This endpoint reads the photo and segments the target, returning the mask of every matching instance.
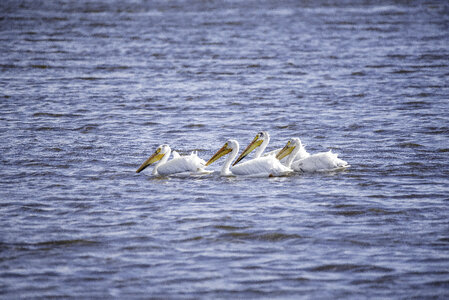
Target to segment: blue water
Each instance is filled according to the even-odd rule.
[[[449,6],[443,1],[0,1],[0,298],[11,299],[35,297],[90,298],[256,298],[342,298],[447,299],[449,295],[449,114]],[[229,138],[237,139],[244,148],[261,129],[271,134],[270,150],[283,146],[290,137],[300,137],[310,153],[332,150],[352,166],[346,171],[327,174],[301,174],[277,178],[224,178],[216,174],[199,178],[154,178],[150,168],[137,175],[134,170],[161,144],[166,143],[183,155],[195,150],[207,161]],[[211,170],[219,170],[222,160],[212,164]]]

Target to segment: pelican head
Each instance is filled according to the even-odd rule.
[[[278,153],[275,157],[279,160],[281,160],[288,155],[296,148],[300,149],[302,145],[301,142],[299,138],[291,138],[287,143]]]
[[[258,133],[257,134],[253,140],[246,148],[233,164],[233,166],[235,165],[249,154],[256,148],[261,146],[264,141],[267,142],[264,144],[267,144],[270,138],[268,132],[264,131],[262,131]]]
[[[238,145],[237,141],[233,140],[228,140],[211,158],[207,161],[205,165],[207,166],[211,164],[217,160],[221,157],[229,153],[235,149],[238,149]]]
[[[150,165],[155,162],[159,161],[165,157],[168,153],[168,156],[170,152],[170,148],[168,145],[164,144],[162,145],[160,145],[152,155],[136,170],[136,173],[140,173],[142,171]]]

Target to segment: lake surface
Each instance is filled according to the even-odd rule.
[[[449,295],[449,5],[443,1],[58,1],[0,1],[0,298],[11,299],[35,297],[204,299],[227,298],[253,299],[342,298],[447,299]],[[154,178],[150,168],[136,175],[136,168],[164,142],[184,155],[196,150],[201,158],[207,160],[231,137],[245,147],[261,129],[272,134],[268,151],[283,146],[290,137],[299,137],[311,153],[331,150],[352,165],[346,172],[305,174],[274,178],[224,178],[215,173],[209,176],[192,178]],[[208,168],[219,171],[223,158]]]

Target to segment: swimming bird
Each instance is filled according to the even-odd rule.
[[[206,167],[223,156],[230,153],[222,167],[220,174],[224,176],[240,175],[261,177],[270,176],[278,176],[285,175],[293,171],[289,168],[281,164],[274,156],[264,157],[260,157],[237,165],[230,168],[232,161],[237,157],[239,150],[239,143],[235,140],[231,139],[226,142],[209,160],[206,164]]]
[[[254,156],[254,159],[260,158],[262,154],[266,148],[270,140],[270,135],[265,131],[260,131],[253,140],[246,148],[233,164],[233,167],[255,149],[259,147]]]
[[[254,158],[259,158],[263,154],[264,157],[269,156],[275,156],[283,149],[281,148],[265,153],[263,153],[267,146],[270,140],[270,135],[265,131],[260,131],[253,140],[242,153],[232,165],[235,165],[255,149],[259,147],[254,156]],[[296,150],[296,155],[293,161],[294,161],[308,157],[310,154],[306,151],[305,147],[304,147],[301,142],[301,146],[297,152]],[[286,164],[286,159],[279,159],[285,166]]]
[[[291,168],[296,171],[307,172],[311,172],[334,171],[346,169],[350,166],[346,161],[339,159],[337,154],[332,153],[331,151],[327,152],[318,153],[310,155],[303,159],[295,160],[297,153],[301,150],[302,144],[299,138],[293,138],[289,140],[284,148],[282,148],[276,156],[276,158],[281,159],[288,156],[286,163],[286,166]]]
[[[136,173],[139,173],[153,163],[158,162],[155,166],[152,173],[154,175],[169,175],[187,173],[194,174],[198,174],[207,173],[208,171],[204,170],[205,165],[205,161],[198,157],[197,153],[193,152],[189,155],[185,156],[181,156],[175,151],[173,151],[173,159],[168,160],[171,153],[171,149],[168,145],[164,144],[159,146],[156,150],[136,171]]]
[[[309,157],[310,155],[307,151],[302,143],[301,142],[299,150],[296,151],[296,154],[294,158],[293,157],[293,161],[295,161]],[[280,148],[273,150],[264,154],[264,156],[267,156],[272,155],[277,156],[278,154],[282,149],[283,148]],[[280,159],[280,161],[285,165],[287,165],[286,161],[288,160],[285,157]]]

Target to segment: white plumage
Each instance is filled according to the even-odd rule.
[[[293,170],[281,164],[274,156],[266,157],[261,157],[230,167],[231,163],[236,157],[238,155],[239,145],[236,140],[228,140],[224,145],[206,164],[207,166],[226,154],[230,153],[222,167],[220,174],[224,176],[238,175],[263,177],[270,176],[281,176],[291,172]]]
[[[284,148],[279,151],[276,157],[279,159],[281,159],[287,156],[286,165],[296,171],[307,172],[312,172],[333,171],[345,169],[350,166],[346,161],[339,159],[337,154],[331,152],[331,151],[314,154],[310,155],[310,153],[307,157],[297,160],[295,160],[299,151],[301,150],[302,144],[299,138],[292,138],[287,144]]]
[[[234,163],[233,165],[235,165],[241,160],[245,157],[251,152],[257,148],[258,148],[253,158],[258,158],[262,156],[265,157],[272,156],[276,156],[283,148],[276,149],[272,151],[265,153],[264,152],[270,140],[270,135],[265,131],[260,131],[256,136],[252,142],[251,142]],[[294,161],[308,157],[310,154],[306,151],[305,147],[301,142],[301,147],[297,151],[293,161]],[[286,166],[286,158],[279,160]]]
[[[293,161],[295,161],[309,157],[310,155],[307,151],[302,143],[301,142],[301,146],[293,159]],[[278,154],[282,149],[283,148],[280,148],[273,150],[264,154],[264,156],[277,156]],[[285,166],[286,164],[287,158],[286,159],[285,157],[280,160]]]
[[[200,158],[198,156],[196,152],[193,152],[189,155],[184,156],[180,156],[176,151],[173,151],[173,159],[168,160],[171,153],[171,148],[167,145],[164,144],[159,146],[155,152],[142,164],[136,172],[138,173],[140,172],[153,163],[158,162],[154,167],[152,174],[155,175],[162,175],[164,176],[169,175],[186,173],[193,174],[208,173],[204,169],[206,162]]]

